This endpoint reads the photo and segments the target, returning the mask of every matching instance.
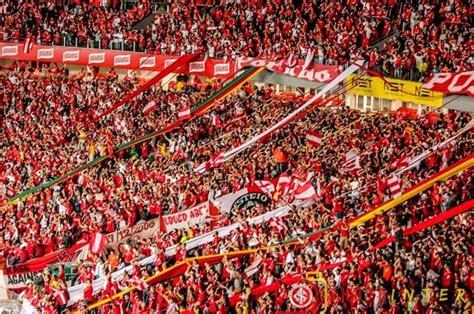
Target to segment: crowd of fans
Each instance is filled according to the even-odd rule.
[[[271,90],[255,89],[246,84],[238,94],[230,96],[204,116],[185,123],[178,129],[161,138],[141,144],[137,147],[54,187],[51,191],[43,191],[25,202],[21,201],[5,212],[3,221],[10,221],[3,235],[7,245],[6,254],[13,263],[22,262],[16,256],[30,258],[46,252],[44,245],[50,238],[49,250],[64,246],[85,234],[96,232],[108,233],[123,227],[134,225],[138,220],[151,218],[185,209],[199,203],[240,189],[256,180],[276,178],[283,170],[275,164],[274,153],[276,148],[285,152],[284,169],[302,182],[310,179],[317,186],[321,197],[317,214],[303,216],[302,223],[291,224],[290,235],[297,235],[332,224],[336,218],[357,216],[391,199],[390,189],[384,188],[381,193],[374,184],[378,175],[383,182],[400,159],[417,154],[453,135],[471,119],[467,113],[453,112],[433,119],[429,116],[413,119],[385,113],[366,115],[346,108],[317,110],[306,116],[303,122],[281,130],[222,166],[214,169],[207,169],[205,174],[194,173],[194,169],[200,164],[245,141],[275,123],[303,102],[303,98],[278,99]],[[171,262],[180,261],[193,252],[186,253],[181,242],[211,230],[210,223],[186,229],[165,234],[159,233],[156,239],[141,241],[123,246],[121,251],[111,253],[104,259],[93,255],[87,259],[93,265],[89,269],[80,262],[78,283],[90,284],[92,279],[105,276],[127,265],[135,265],[138,260],[153,253],[157,255],[156,268],[139,268],[122,283],[134,281],[166,266],[164,248],[178,243],[177,254]],[[423,165],[405,173],[400,177],[406,189],[439,170],[444,162],[451,163],[462,158],[472,150],[472,136],[468,134],[458,139],[454,145],[427,159]],[[251,211],[235,211],[221,217],[216,226],[222,226],[269,211],[274,207],[259,207]],[[215,243],[198,253],[226,252],[231,247],[235,250],[247,247],[249,239],[229,241],[216,239]],[[308,130],[319,130],[324,136],[324,145],[316,149],[306,146],[305,136]],[[362,169],[347,171],[343,166],[348,150],[358,152]],[[248,226],[248,235],[262,245],[271,241],[256,226]],[[149,100],[144,98],[131,107],[138,115]],[[135,135],[148,125],[137,120],[130,129]],[[69,146],[79,154],[87,156],[87,152],[78,143]],[[283,232],[272,241],[283,240],[287,234]],[[92,302],[98,297],[88,293],[87,301]],[[37,300],[36,306],[52,301]],[[44,213],[40,215],[27,214],[34,211]],[[107,120],[112,124],[115,114]],[[148,116],[139,116],[144,122]],[[183,91],[176,94],[187,94]]]
[[[209,5],[203,5],[198,1],[184,1],[170,4],[168,12],[157,13],[153,22],[144,29],[136,29],[131,27],[150,12],[152,5],[147,1],[141,1],[124,12],[112,6],[100,7],[69,3],[66,7],[52,2],[39,4],[28,2],[3,1],[3,14],[0,18],[0,41],[19,41],[28,36],[35,38],[37,43],[59,45],[132,50],[177,55],[203,50],[211,57],[233,59],[239,56],[263,57],[271,59],[286,59],[290,54],[305,59],[310,53],[315,64],[343,64],[366,57],[371,68],[391,77],[420,80],[436,72],[459,72],[473,66],[472,47],[474,43],[471,30],[472,8],[464,1],[449,1],[429,0],[421,2],[400,3],[391,0],[375,1],[342,1],[330,2],[318,0],[297,2],[269,1],[250,3],[235,1],[214,2]],[[395,33],[382,47],[372,47],[374,43]]]

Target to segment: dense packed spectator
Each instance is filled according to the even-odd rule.
[[[207,116],[183,125],[181,129],[168,135],[164,141],[144,144],[139,148],[135,157],[123,156],[84,173],[83,180],[71,180],[55,189],[56,198],[68,209],[68,219],[63,222],[79,231],[95,231],[110,232],[120,227],[133,225],[138,219],[178,211],[210,198],[234,191],[255,180],[276,177],[279,173],[273,159],[272,144],[279,146],[288,154],[287,166],[292,174],[304,181],[309,178],[317,185],[327,188],[321,201],[322,211],[315,222],[300,230],[316,229],[331,223],[335,217],[354,217],[378,205],[391,198],[390,191],[378,193],[372,183],[378,174],[385,178],[394,162],[409,155],[415,155],[454,134],[470,120],[467,114],[453,112],[438,119],[404,119],[393,115],[375,114],[366,116],[343,108],[336,110],[318,110],[307,116],[304,123],[295,128],[284,128],[264,142],[245,152],[233,163],[226,163],[220,168],[210,169],[205,176],[193,172],[194,167],[218,152],[225,151],[271,125],[300,103],[301,99],[278,101],[270,92],[246,90],[239,95],[235,95]],[[470,135],[466,135],[450,148],[448,154],[440,152],[439,156],[427,159],[425,167],[406,172],[402,178],[405,187],[409,187],[437,171],[445,158],[449,164],[471,152]],[[208,225],[194,226],[191,233],[182,230],[166,235],[160,235],[155,250],[161,250],[165,247],[210,230]],[[131,263],[134,259],[147,254],[138,248],[114,257],[114,266],[102,261],[103,271],[107,273]],[[362,171],[348,172],[341,168],[346,152],[351,149],[360,152]],[[325,143],[321,148],[310,150],[305,144],[304,139],[307,129],[320,129],[325,136]],[[270,208],[261,208],[254,212],[243,212],[222,218],[222,225],[256,214],[260,209],[266,211]],[[103,203],[94,198],[97,193],[105,195]],[[337,136],[341,128],[345,129],[346,137]],[[81,276],[81,282],[86,283],[90,276]],[[227,128],[227,121],[238,123]],[[339,179],[337,184],[332,183],[332,177]],[[80,213],[82,209],[87,209],[86,215]],[[59,238],[64,234],[59,232],[55,235]],[[212,115],[217,115],[220,119],[213,119]],[[163,164],[168,171],[162,172]],[[50,208],[53,202],[45,205]]]
[[[148,1],[142,1],[127,11],[117,11],[110,8],[70,4],[66,7],[50,4],[35,5],[27,2],[16,5],[10,1],[5,5],[0,39],[6,41],[18,41],[27,36],[33,36],[38,43],[73,46],[135,50],[177,55],[203,50],[211,57],[233,59],[239,56],[263,57],[273,59],[285,59],[292,54],[304,60],[309,53],[313,54],[313,62],[321,64],[342,64],[364,57],[368,59],[370,67],[386,75],[415,80],[426,78],[431,73],[446,71],[457,72],[473,67],[472,8],[464,1],[429,1],[405,3],[387,0],[373,2],[367,1],[342,1],[330,2],[318,0],[298,2],[266,1],[262,3],[224,2],[201,5],[199,1],[176,2],[170,5],[169,13],[158,13],[154,21],[143,30],[132,29],[132,25],[146,15],[151,7]],[[371,48],[372,44],[392,33],[397,34],[379,48]]]

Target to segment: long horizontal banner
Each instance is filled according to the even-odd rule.
[[[175,61],[180,56],[151,54],[125,51],[82,48],[59,46],[33,45],[29,52],[24,53],[24,43],[16,43],[0,42],[0,59],[48,62],[65,64],[84,65],[114,68],[154,71],[160,71]],[[238,57],[236,61],[227,61],[220,59],[205,59],[201,58],[196,60],[183,69],[178,70],[175,72],[211,77],[226,78],[233,75],[245,67],[264,67],[273,72],[313,82],[329,82],[340,73],[337,65],[313,65],[305,68],[303,60],[298,60],[294,66],[288,66],[285,60],[276,61],[260,58]]]
[[[185,242],[186,249],[190,250],[204,244],[212,242],[216,234],[220,237],[228,236],[233,230],[237,230],[240,225],[239,223],[235,223],[235,224],[221,228],[200,236],[191,239]],[[288,214],[291,209],[289,206],[285,206],[257,217],[247,219],[248,224],[261,224],[273,217],[282,217]],[[83,291],[87,285],[81,284],[68,288],[68,291],[70,298],[67,305],[69,306],[74,304],[83,298]],[[94,294],[99,293],[103,288],[106,278],[102,277],[93,281],[93,288]],[[115,280],[121,280],[125,272],[129,272],[134,266],[130,265],[116,272],[112,273],[111,277]],[[155,262],[155,256],[151,255],[139,261],[139,264],[143,266]],[[165,250],[165,254],[168,256],[173,256],[176,252],[176,245],[173,245]]]
[[[435,92],[423,87],[421,83],[409,81],[394,79],[371,76],[350,75],[347,80],[347,85],[346,87],[352,94],[375,97],[383,99],[396,100],[435,107],[441,107],[443,104],[443,93]]]
[[[265,67],[269,70],[276,73],[285,75],[314,82],[329,82],[338,76],[340,71],[337,65],[325,65],[317,64],[305,68],[305,60],[298,60],[294,66],[290,66],[286,64],[286,60],[275,61],[262,58],[238,57],[236,67],[238,69],[244,68],[249,66],[260,67]]]
[[[146,70],[147,71],[160,71],[171,64],[179,58],[178,56],[150,54],[134,52],[111,50],[105,50],[82,48],[55,46],[34,45],[28,53],[24,53],[22,43],[10,43],[0,42],[0,59],[48,62],[66,64],[84,65],[114,68]],[[236,72],[235,62],[229,62],[218,59],[206,59],[201,58],[192,62],[187,66],[177,71],[177,73],[184,73],[203,76],[226,78],[232,75]]]
[[[465,71],[467,72],[455,73],[438,73],[429,78],[427,82],[423,84],[423,88],[433,91],[441,92],[447,94],[465,94],[474,97],[474,71]]]

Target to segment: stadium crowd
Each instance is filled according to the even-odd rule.
[[[67,7],[56,4],[7,1],[3,3],[3,14],[0,18],[0,41],[20,41],[27,36],[34,38],[38,44],[47,44],[155,52],[163,54],[181,55],[203,50],[211,57],[233,59],[239,56],[264,57],[270,59],[284,59],[291,54],[304,60],[308,57],[318,64],[344,64],[364,57],[368,59],[370,67],[385,75],[414,80],[422,80],[432,73],[443,72],[458,72],[473,66],[472,47],[474,43],[470,27],[473,11],[465,1],[431,1],[400,3],[391,0],[375,1],[342,1],[330,2],[318,0],[301,2],[265,1],[261,3],[225,2],[203,5],[198,1],[185,1],[170,4],[169,13],[157,13],[153,22],[142,30],[130,27],[149,13],[151,9],[150,1],[141,1],[124,12],[111,6],[101,7],[70,3]],[[371,47],[374,43],[393,34],[391,38],[380,47]]]
[[[379,191],[373,184],[378,175],[383,182],[405,157],[414,156],[454,134],[471,120],[468,114],[451,112],[438,118],[427,115],[415,118],[398,116],[386,113],[364,114],[341,107],[333,110],[319,109],[308,115],[302,124],[282,129],[261,143],[244,152],[236,159],[213,169],[207,167],[204,175],[193,171],[197,166],[234,147],[276,122],[303,102],[302,98],[279,100],[271,90],[255,89],[248,85],[239,92],[218,105],[206,115],[185,123],[177,130],[158,140],[144,143],[134,150],[84,172],[80,176],[57,185],[52,191],[43,191],[33,198],[10,207],[6,217],[11,223],[4,233],[10,262],[17,263],[17,255],[26,259],[46,253],[42,240],[52,239],[51,250],[75,241],[83,234],[95,232],[111,232],[121,227],[131,226],[141,219],[147,219],[188,208],[203,201],[236,191],[256,180],[275,178],[285,169],[302,183],[309,179],[317,186],[321,203],[320,212],[311,225],[292,225],[291,236],[332,224],[335,218],[345,217],[349,219],[361,214],[391,198],[390,190]],[[208,223],[185,230],[178,230],[169,234],[158,234],[156,241],[147,240],[133,248],[109,254],[105,260],[93,255],[87,259],[92,268],[81,267],[77,282],[87,284],[97,277],[107,276],[126,265],[135,265],[137,261],[153,252],[157,252],[156,268],[139,269],[130,275],[130,281],[136,282],[144,271],[151,272],[165,268],[164,248],[212,230]],[[426,166],[402,173],[401,180],[405,187],[410,187],[437,171],[444,164],[459,160],[472,150],[472,138],[469,134],[460,138],[452,148],[446,148],[426,160]],[[259,207],[252,211],[238,211],[222,217],[217,226],[223,226],[273,209]],[[324,136],[324,145],[314,150],[305,144],[305,135],[310,129],[318,129]],[[362,169],[345,169],[346,153],[351,150],[360,155],[359,163]],[[216,243],[205,252],[210,253],[226,250],[227,241],[216,239]],[[178,253],[172,261],[181,260],[188,256],[182,244],[178,244]],[[26,213],[33,209],[48,213],[40,217],[30,216],[25,220]],[[255,231],[260,246],[268,242],[259,231]],[[275,150],[283,151],[284,160],[275,160]],[[138,113],[149,100],[143,100],[137,107]],[[37,300],[39,306],[55,301]],[[96,297],[89,293],[86,299],[91,303]],[[14,233],[17,220],[24,221]],[[46,285],[50,280],[58,281],[56,276],[45,280]],[[347,136],[339,136],[342,129]],[[100,270],[94,274],[91,269]],[[247,243],[242,239],[243,248]],[[139,126],[146,125],[136,121]]]
[[[143,81],[131,75],[119,81],[114,69],[102,75],[94,69],[70,75],[66,67],[42,65],[35,68],[25,62],[17,62],[0,72],[0,146],[0,222],[0,252],[9,265],[17,265],[73,244],[96,233],[106,234],[147,220],[178,212],[252,185],[258,180],[275,180],[282,175],[292,178],[295,185],[311,182],[317,194],[314,203],[295,207],[276,223],[250,225],[244,221],[294,201],[295,189],[278,190],[271,205],[245,209],[235,209],[213,221],[168,232],[159,231],[152,239],[133,239],[112,250],[77,261],[78,273],[72,284],[85,284],[82,307],[134,285],[140,288],[99,309],[101,313],[172,311],[184,309],[216,313],[235,307],[236,312],[283,310],[294,310],[287,299],[289,287],[265,293],[251,293],[255,289],[318,269],[329,279],[331,311],[381,311],[446,312],[449,304],[441,302],[439,287],[466,292],[466,299],[450,293],[447,300],[458,312],[470,308],[474,282],[471,242],[472,213],[464,214],[426,231],[400,239],[400,231],[473,198],[472,170],[434,186],[430,190],[357,228],[349,228],[348,222],[395,197],[387,182],[395,171],[403,191],[472,153],[473,132],[467,132],[406,170],[406,161],[453,136],[470,122],[471,115],[457,111],[439,115],[424,113],[415,117],[399,113],[363,113],[340,106],[340,99],[332,100],[333,108],[316,108],[221,165],[212,165],[223,154],[271,126],[304,103],[304,96],[280,97],[270,88],[257,88],[248,83],[200,117],[184,122],[175,130],[116,153],[113,148],[178,121],[178,111],[198,105],[219,87],[219,83],[181,80],[165,89],[153,87],[111,114],[101,115],[125,94],[139,87]],[[191,0],[171,4],[169,14],[159,13],[145,31],[131,28],[151,12],[152,5],[147,0],[121,10],[115,5],[103,8],[68,0],[67,5],[44,2],[6,0],[0,3],[0,41],[21,41],[28,36],[40,44],[133,50],[181,55],[203,49],[211,57],[231,59],[246,56],[282,59],[290,55],[324,64],[344,64],[364,56],[372,70],[397,78],[422,80],[432,73],[472,69],[472,9],[465,1],[427,1],[399,4],[394,1],[322,1],[246,3],[237,0],[204,7]],[[278,247],[214,265],[190,265],[186,274],[149,288],[142,280],[188,257],[273,245],[330,226],[332,231],[317,239],[302,239],[295,245]],[[46,271],[39,282],[30,284],[23,295],[41,312],[54,313],[64,310],[69,297],[63,269],[57,275]],[[10,198],[106,154],[110,159],[58,184],[8,205]],[[184,243],[191,238],[237,222],[242,223],[237,232],[225,237],[215,236],[212,242],[187,251]],[[372,252],[368,249],[389,234],[398,236],[394,244]],[[322,146],[312,147],[305,138],[309,131],[318,131],[322,136]],[[111,273],[132,266],[120,281],[112,279]],[[107,278],[105,286],[94,290],[91,283],[98,278]],[[370,46],[393,32],[397,33],[377,49]],[[317,287],[314,308],[322,307],[321,291]],[[142,267],[138,262],[152,255],[155,261]],[[425,298],[421,290],[430,287],[436,292]],[[176,253],[169,257],[164,250],[176,245]],[[356,163],[348,165],[348,155],[356,156]],[[416,293],[407,299],[404,289]]]

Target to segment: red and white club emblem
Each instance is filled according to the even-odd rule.
[[[309,306],[313,300],[313,293],[311,289],[311,288],[304,284],[299,284],[290,291],[289,295],[291,304],[297,308],[305,308]]]

